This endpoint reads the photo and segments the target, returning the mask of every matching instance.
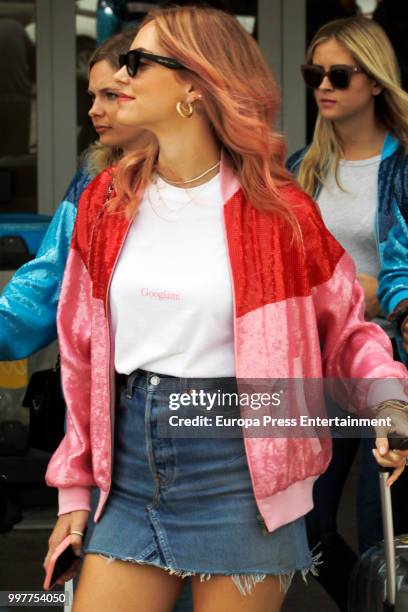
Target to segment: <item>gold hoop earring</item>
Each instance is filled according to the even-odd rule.
[[[188,102],[178,102],[176,106],[176,109],[179,115],[184,118],[190,118],[193,114],[194,108],[192,104]]]

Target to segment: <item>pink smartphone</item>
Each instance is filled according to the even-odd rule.
[[[48,590],[52,588],[60,577],[68,570],[69,570],[73,563],[80,558],[75,553],[71,545],[71,535],[68,535],[57,547],[50,560],[43,585],[44,590]]]

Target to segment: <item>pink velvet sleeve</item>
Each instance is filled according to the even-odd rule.
[[[93,475],[90,442],[90,397],[91,363],[90,349],[91,335],[91,282],[77,238],[79,233],[86,231],[85,223],[81,222],[81,208],[85,217],[89,190],[81,201],[71,246],[64,275],[57,315],[58,334],[61,358],[62,386],[67,407],[65,436],[49,462],[45,478],[48,485],[59,489],[59,515],[76,510],[90,510],[90,492],[95,483]]]
[[[337,263],[329,280],[313,288],[313,294],[322,352],[323,373],[326,378],[340,380],[333,386],[335,399],[345,403],[345,393],[348,409],[361,410],[387,399],[397,399],[408,400],[405,390],[408,374],[404,364],[393,361],[392,346],[390,340],[384,331],[376,324],[364,320],[364,291],[355,278],[355,266],[350,256],[345,252]],[[369,383],[363,379],[376,379]],[[358,379],[354,384],[350,379]]]

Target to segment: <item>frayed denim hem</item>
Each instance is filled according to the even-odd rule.
[[[311,552],[312,556],[312,562],[310,566],[306,568],[299,570],[293,570],[287,573],[279,575],[280,585],[280,589],[284,591],[286,594],[290,587],[293,579],[296,573],[296,571],[300,571],[302,576],[303,581],[307,584],[307,577],[309,573],[316,577],[318,574],[318,566],[323,563],[321,559],[322,555],[322,551],[315,554],[312,553],[316,550],[316,546]]]
[[[166,571],[171,574],[183,579],[193,576],[198,576],[201,582],[210,580],[213,575],[217,575],[230,576],[240,594],[244,596],[251,594],[252,590],[256,584],[262,582],[269,574],[220,574],[202,573],[198,574],[195,572],[181,570],[168,567],[164,567],[145,561],[140,561],[131,557],[122,558],[109,555],[109,556],[102,553],[93,553],[89,551],[92,554],[97,554],[102,558],[106,559],[107,563],[111,563],[116,560],[124,561],[142,565],[150,565]],[[303,580],[307,583],[307,576],[309,572],[314,576],[318,575],[317,567],[321,562],[320,558],[323,553],[320,552],[312,557],[312,562],[311,566],[300,570],[292,570],[273,575],[279,577],[280,590],[286,594],[290,588],[293,578],[297,571],[301,572]]]

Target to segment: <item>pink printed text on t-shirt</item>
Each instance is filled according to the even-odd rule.
[[[164,290],[158,291],[154,291],[147,288],[142,288],[140,292],[143,297],[147,297],[154,298],[161,300],[180,300],[181,298],[180,294],[171,292]]]

